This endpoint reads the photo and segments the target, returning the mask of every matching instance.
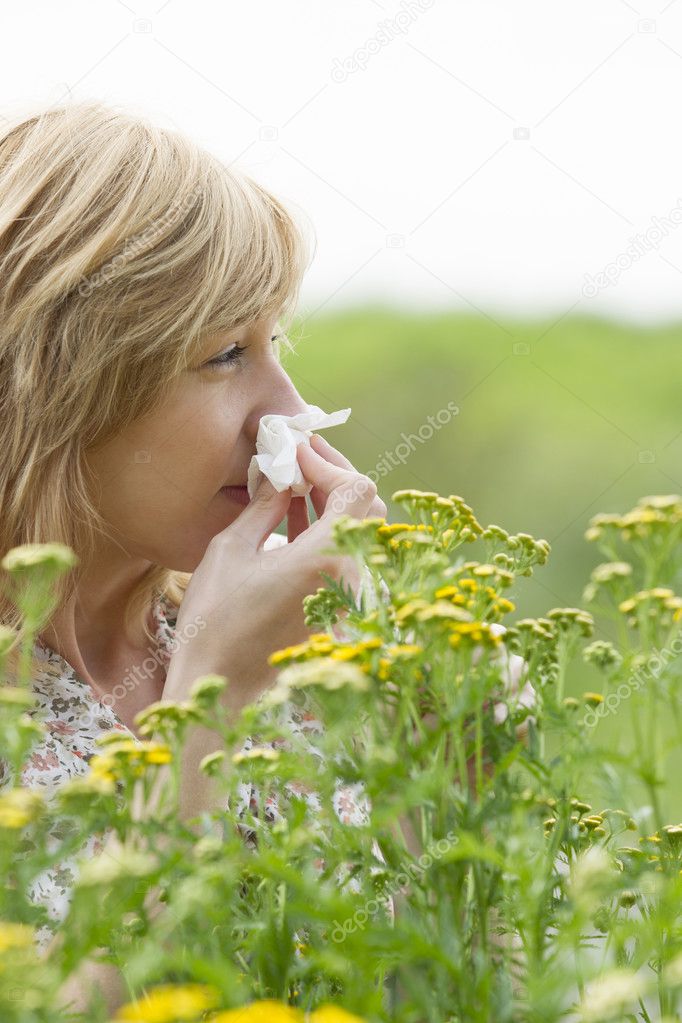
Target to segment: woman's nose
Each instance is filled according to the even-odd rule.
[[[308,411],[308,404],[297,391],[292,382],[288,379],[288,388],[287,386],[273,394],[270,400],[260,401],[249,417],[249,427],[255,439],[261,418],[267,414],[275,414],[285,416],[293,416]]]

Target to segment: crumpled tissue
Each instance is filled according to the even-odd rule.
[[[248,470],[247,483],[249,497],[253,497],[261,475],[265,475],[279,492],[291,487],[294,496],[306,496],[313,486],[305,480],[296,457],[297,446],[302,443],[309,443],[313,431],[346,423],[351,411],[350,407],[328,414],[316,405],[308,405],[308,411],[292,416],[268,414],[261,417],[256,440],[257,454],[252,457]]]

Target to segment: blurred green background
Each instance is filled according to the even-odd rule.
[[[511,532],[524,531],[551,542],[549,562],[515,587],[516,617],[541,615],[554,606],[582,606],[582,590],[594,565],[606,559],[583,536],[590,517],[598,512],[626,512],[643,495],[682,493],[682,398],[677,369],[680,364],[680,325],[650,327],[569,316],[555,320],[499,320],[481,315],[408,313],[372,306],[296,322],[289,334],[296,351],[283,356],[284,365],[304,399],[330,412],[347,406],[353,410],[347,423],[324,434],[362,472],[375,471],[386,452],[393,453],[404,440],[453,402],[459,411],[427,441],[412,440],[409,457],[378,481],[379,493],[388,506],[388,521],[403,519],[402,509],[389,499],[396,490],[409,487],[463,495],[483,525],[495,522]],[[591,667],[577,665],[572,669],[568,692],[603,689],[602,677]],[[609,745],[620,743],[623,722],[619,712],[599,725],[600,740]],[[671,786],[670,811],[682,815],[682,799]],[[601,624],[597,637],[610,638],[609,628]]]
[[[460,410],[427,441],[413,440],[410,457],[378,482],[380,496],[389,506],[389,520],[402,518],[400,507],[389,500],[394,490],[409,487],[463,495],[483,525],[494,522],[511,531],[525,531],[548,540],[553,548],[548,564],[519,586],[517,605],[520,615],[537,615],[556,605],[577,605],[592,566],[603,558],[582,538],[590,516],[600,511],[627,511],[641,495],[682,492],[682,387],[676,371],[680,363],[680,326],[646,329],[592,319],[564,319],[558,322],[495,322],[489,318],[458,315],[408,315],[378,308],[366,308],[314,320],[291,330],[295,353],[284,355],[284,365],[304,398],[328,411],[351,406],[349,422],[324,432],[328,440],[348,457],[360,472],[373,471],[384,456],[451,402]]]

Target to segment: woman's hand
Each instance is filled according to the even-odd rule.
[[[324,483],[324,461],[357,474],[357,488],[362,489],[367,478],[359,474],[350,461],[340,452],[332,446],[321,435],[313,434],[310,439],[310,445],[299,444],[297,451],[298,461],[304,476],[313,485],[309,495],[318,519],[324,514],[329,496]],[[292,541],[310,525],[308,509],[305,497],[292,497],[288,518],[288,542]],[[387,507],[381,499],[376,496],[365,517],[386,517]],[[334,510],[338,516],[342,511],[339,495],[335,495],[334,502],[336,506]]]
[[[164,699],[184,699],[193,680],[203,674],[216,673],[228,676],[234,709],[256,698],[276,676],[277,670],[266,662],[272,651],[307,640],[310,634],[304,623],[303,598],[325,583],[321,571],[338,580],[358,586],[357,566],[353,557],[330,553],[333,523],[344,513],[358,519],[386,515],[386,505],[378,498],[375,482],[355,470],[347,459],[320,438],[313,435],[314,448],[299,444],[297,454],[304,477],[312,484],[311,499],[318,517],[311,526],[304,498],[293,498],[290,490],[279,493],[265,477],[251,502],[232,524],[212,538],[187,587],[176,621],[176,635],[180,644],[172,656],[163,695]],[[264,551],[263,542],[287,514],[289,543]],[[195,635],[183,641],[186,631]],[[197,632],[196,621],[205,623]]]

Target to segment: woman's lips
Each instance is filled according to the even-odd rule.
[[[229,499],[244,506],[250,504],[250,499],[247,486],[226,486],[221,488],[220,492],[226,496]]]

